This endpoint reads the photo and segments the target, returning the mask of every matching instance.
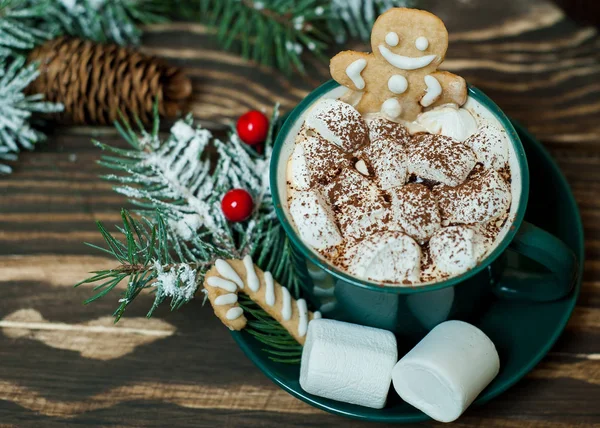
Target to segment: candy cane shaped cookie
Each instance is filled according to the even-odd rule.
[[[308,324],[312,319],[320,318],[320,313],[308,311],[305,299],[293,299],[287,289],[274,280],[270,272],[265,272],[254,265],[250,256],[246,256],[243,260],[232,259],[226,260],[218,259],[205,276],[204,285],[208,298],[218,318],[231,330],[241,330],[246,326],[247,320],[238,302],[238,291],[246,294],[272,317],[278,321],[300,344],[304,344]]]

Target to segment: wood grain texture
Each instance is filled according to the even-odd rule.
[[[96,177],[104,171],[94,163],[100,152],[89,143],[91,137],[113,144],[122,144],[112,128],[60,127],[52,129],[49,143],[21,156],[13,175],[0,181],[0,427],[115,426],[207,426],[363,427],[367,424],[327,414],[300,402],[276,387],[246,359],[209,308],[203,308],[199,298],[173,314],[166,307],[158,309],[154,323],[141,322],[154,298],[148,294],[141,295],[126,316],[127,325],[112,327],[106,318],[117,305],[118,293],[85,307],[80,303],[92,293],[90,287],[72,288],[88,271],[110,267],[113,262],[83,245],[82,241],[100,243],[94,220],[117,224],[124,199]],[[504,110],[538,136],[555,157],[572,186],[582,214],[586,236],[586,261],[582,294],[568,327],[548,356],[523,380],[489,404],[469,410],[455,425],[461,427],[587,427],[600,425],[600,174],[600,37],[596,29],[575,24],[551,3],[539,0],[513,0],[494,3],[486,0],[446,1],[422,0],[421,6],[441,16],[450,30],[450,46],[445,67],[488,93]],[[307,75],[287,79],[276,71],[245,62],[236,55],[220,51],[207,28],[197,24],[180,22],[147,27],[142,50],[162,56],[186,69],[194,86],[192,109],[196,119],[220,133],[231,120],[252,107],[270,109],[275,101],[287,110],[328,77],[327,64],[311,60]],[[128,343],[127,353],[113,352],[121,343]],[[367,50],[366,45],[348,44],[348,49]],[[425,422],[419,426],[442,426]]]

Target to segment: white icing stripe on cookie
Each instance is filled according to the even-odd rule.
[[[220,277],[214,276],[212,276],[207,279],[207,284],[213,287],[221,288],[222,289],[231,292],[235,292],[237,289],[237,285],[234,283]]]
[[[346,69],[346,73],[356,87],[360,90],[364,89],[365,85],[364,79],[362,78],[361,73],[364,69],[366,67],[367,63],[366,59],[362,58],[363,59],[358,59],[352,62]]]
[[[265,291],[265,301],[267,305],[272,306],[274,305],[275,301],[274,286],[274,282],[272,274],[269,272],[265,272],[264,274],[265,286],[266,286]]]
[[[442,88],[440,84],[436,78],[430,75],[424,77],[425,84],[427,85],[426,93],[421,100],[420,103],[422,106],[427,107],[434,103],[438,99],[442,92]]]
[[[287,321],[291,319],[292,312],[291,297],[289,290],[285,287],[281,287],[282,294],[283,300],[282,298],[282,303],[281,314],[284,321]]]
[[[226,318],[229,320],[234,320],[240,317],[243,313],[243,309],[240,307],[233,307],[228,310],[226,314]]]
[[[415,46],[418,50],[423,51],[424,51],[428,48],[429,44],[429,43],[428,39],[422,36],[420,37],[418,37],[415,41]]]
[[[394,75],[389,78],[388,83],[388,89],[392,92],[396,94],[401,94],[405,92],[408,86],[408,81],[404,76],[400,75]]]
[[[239,288],[244,289],[244,283],[234,269],[224,260],[218,259],[215,263],[216,268],[218,273],[223,277],[234,282]]]
[[[250,255],[246,255],[243,259],[243,263],[246,270],[246,276],[247,284],[251,291],[255,292],[259,290],[260,286],[260,283],[255,271],[254,266],[252,259]]]
[[[304,299],[298,299],[296,303],[297,303],[297,307],[299,315],[298,330],[298,335],[303,338],[306,334],[308,325],[308,313],[307,304]]]
[[[395,54],[383,45],[379,45],[379,50],[381,54],[385,59],[389,63],[393,66],[400,69],[407,70],[413,70],[417,69],[422,68],[430,64],[438,56],[434,55],[427,55],[419,57],[409,57]]]
[[[227,293],[229,294],[224,294],[216,297],[214,303],[214,304],[218,306],[223,305],[227,305],[235,303],[239,300],[237,294],[231,293]]]
[[[318,319],[322,318],[322,315],[320,311],[315,311],[313,314],[313,319]]]

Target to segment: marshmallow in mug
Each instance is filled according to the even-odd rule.
[[[441,226],[441,220],[438,205],[433,193],[424,185],[415,183],[411,183],[391,190],[391,203],[392,217],[397,224],[389,227],[398,227],[403,231],[418,241],[427,241]]]
[[[398,186],[402,186],[407,181],[406,148],[410,141],[411,137],[406,127],[400,124],[381,118],[374,118],[368,122],[370,143],[356,153],[357,157],[368,163],[372,168],[374,172],[375,178],[382,190],[388,190]]]
[[[358,277],[378,281],[417,281],[420,275],[421,253],[421,248],[409,235],[396,231],[382,231],[366,237],[354,246],[348,249],[347,255],[350,272]]]
[[[298,192],[295,194],[290,205],[290,213],[294,221],[301,239],[309,245],[317,249],[326,249],[338,245],[343,241],[335,221],[334,215],[329,204],[318,191],[309,190]]]
[[[368,143],[368,130],[367,126],[359,112],[352,106],[344,102],[334,99],[322,98],[311,109],[308,114],[305,121],[305,126],[309,129],[313,130],[320,135],[326,140],[347,152],[351,152]]]
[[[296,144],[288,165],[288,179],[295,190],[307,190],[314,186],[315,183],[327,183],[337,176],[341,170],[350,167],[351,163],[346,154],[338,147],[330,143],[319,135],[311,131],[304,131],[299,134],[296,140]]]
[[[341,172],[328,187],[328,195],[333,208],[337,213],[337,220],[343,237],[350,240],[360,239],[373,229],[382,228],[388,215],[389,210],[381,193],[374,183],[366,178],[358,171],[351,169],[346,169]]]
[[[435,186],[434,191],[438,199],[438,205],[442,215],[442,219],[449,223],[461,223],[465,224],[484,223],[497,218],[507,211],[511,203],[511,191],[509,185],[495,169],[489,169],[475,175],[456,187],[444,186]]]
[[[487,124],[479,128],[478,132],[467,139],[464,143],[474,151],[479,161],[487,168],[492,168],[498,170],[506,166],[509,159],[509,151],[508,144],[505,137],[506,131],[498,128],[492,125]]]
[[[483,237],[479,235],[476,231],[466,225],[453,226],[446,227],[438,231],[429,241],[430,253],[433,260],[437,268],[441,271],[450,275],[459,274],[475,267],[480,258],[485,254],[485,246]]]
[[[477,162],[475,153],[469,148],[463,144],[449,137],[433,134],[419,134],[414,139],[408,151],[407,164],[408,172],[424,179],[432,180],[450,186],[456,186],[462,183],[467,177]]]
[[[498,374],[500,366],[499,357],[493,342],[477,327],[461,321],[447,321],[437,326],[394,366],[392,378],[394,387],[402,399],[425,413],[432,418],[441,422],[452,422],[460,416],[482,391]]]
[[[446,104],[420,114],[417,118],[416,122],[432,134],[438,134],[446,136],[458,141],[463,142],[477,132],[477,123],[474,117],[470,114],[468,110],[461,108],[454,104]]]
[[[442,135],[463,143],[474,151],[477,160],[487,168],[501,169],[507,165],[509,157],[509,148],[505,137],[506,131],[498,128],[490,124],[486,124],[478,128],[477,121],[467,109],[451,104],[447,104],[420,114],[415,122],[422,127],[429,133]]]

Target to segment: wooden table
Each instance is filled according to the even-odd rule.
[[[71,287],[89,271],[114,264],[81,242],[100,242],[93,221],[118,222],[119,209],[127,203],[96,177],[104,171],[94,163],[100,152],[89,143],[91,136],[112,144],[119,140],[112,128],[58,128],[47,144],[21,156],[13,175],[0,181],[0,426],[118,425],[127,426],[365,426],[315,409],[282,392],[246,359],[218,320],[198,299],[173,314],[163,307],[150,321],[144,318],[153,297],[142,295],[115,328],[109,315],[116,306],[117,294],[85,307],[80,303],[91,294],[91,289]],[[526,125],[551,151],[569,180],[580,206],[587,236],[584,286],[576,311],[558,344],[530,375],[491,403],[467,412],[457,426],[548,427],[600,425],[600,39],[596,29],[575,24],[550,3],[531,0],[495,1],[471,1],[422,2],[446,21],[452,40],[445,67],[487,92],[509,115]],[[328,78],[326,63],[313,63],[307,76],[287,79],[275,71],[248,64],[237,56],[219,51],[207,29],[197,24],[176,23],[147,27],[143,50],[184,66],[194,80],[193,114],[215,130],[250,108],[269,108],[278,100],[286,110],[294,106],[306,93]]]

